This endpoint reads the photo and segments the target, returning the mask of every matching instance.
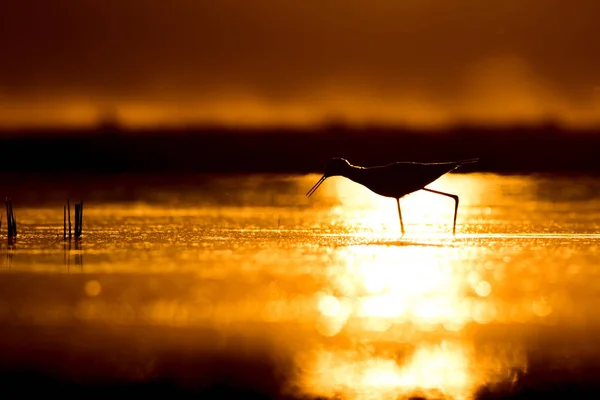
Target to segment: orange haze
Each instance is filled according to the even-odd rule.
[[[455,0],[396,1],[392,0],[331,0],[327,1],[223,0],[216,2],[189,0],[126,0],[109,2],[94,0],[55,0],[51,2],[7,0],[0,15],[0,126],[15,126],[54,124],[91,125],[109,113],[127,126],[213,122],[229,124],[310,124],[332,119],[353,123],[392,123],[426,126],[463,122],[491,123],[557,121],[567,125],[600,124],[600,24],[595,23],[600,13],[600,3],[595,0],[529,0]]]

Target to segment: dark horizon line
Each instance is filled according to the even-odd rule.
[[[428,125],[376,122],[355,123],[339,119],[324,120],[320,123],[303,125],[282,123],[266,124],[233,124],[214,122],[167,124],[158,123],[153,125],[131,126],[110,120],[100,121],[95,124],[87,126],[54,125],[8,126],[0,126],[0,135],[4,136],[12,134],[46,134],[51,133],[65,135],[76,133],[109,133],[178,132],[185,133],[196,132],[200,133],[210,131],[262,133],[269,133],[275,131],[305,133],[335,130],[356,131],[372,130],[379,131],[418,132],[437,132],[482,130],[496,132],[515,130],[539,130],[559,132],[583,132],[600,133],[600,123],[596,125],[572,125],[550,118],[533,122],[519,121],[494,122],[458,121],[449,124],[435,125]]]
[[[146,134],[130,135],[109,127],[94,130],[92,135],[80,130],[78,134],[66,134],[60,129],[55,136],[49,132],[33,135],[0,135],[0,172],[91,173],[123,173],[136,172],[159,173],[299,173],[322,172],[322,168],[331,157],[344,157],[356,165],[380,165],[396,161],[445,161],[479,158],[479,163],[468,166],[467,171],[512,173],[573,172],[587,172],[600,173],[600,131],[586,132],[559,129],[551,125],[533,128],[490,129],[478,128],[437,130],[424,135],[421,131],[394,129],[357,129],[333,125],[322,129],[286,131],[267,129],[253,131],[213,129],[192,131],[184,130],[147,130]]]

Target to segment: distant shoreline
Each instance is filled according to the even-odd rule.
[[[336,124],[313,129],[293,128],[263,128],[243,129],[220,127],[196,127],[165,129],[122,130],[115,126],[104,126],[94,129],[37,129],[0,131],[0,173],[244,173],[303,173],[320,172],[328,159],[335,156],[344,157],[358,165],[378,165],[395,161],[441,161],[479,157],[479,163],[463,167],[460,172],[534,173],[600,173],[600,129],[571,130],[556,125],[491,127],[461,126],[444,129],[415,129],[371,126],[354,128]]]

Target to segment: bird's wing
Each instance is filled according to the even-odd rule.
[[[386,165],[388,166],[400,164],[401,165],[422,165],[431,166],[438,165],[442,166],[445,165],[450,166],[454,165],[455,166],[459,166],[463,164],[475,163],[480,160],[477,158],[470,159],[458,160],[453,161],[431,162],[394,162]]]
[[[371,188],[377,193],[387,193],[391,196],[394,192],[398,194],[403,195],[422,188],[437,179],[441,176],[457,167],[457,163],[428,163],[397,162],[388,165],[363,169],[361,174],[355,179],[360,183]]]
[[[429,163],[407,162],[397,162],[385,165],[365,168],[360,168],[357,172],[351,179],[366,186],[376,193],[390,197],[401,197],[407,194],[420,189],[433,182],[445,174],[454,170],[464,163],[461,161],[453,161],[451,162],[437,162]]]
[[[457,168],[460,164],[456,162],[430,163],[406,163],[398,162],[389,167],[390,173],[397,177],[402,177],[425,181],[431,179],[431,181],[438,178],[440,176]]]
[[[457,161],[460,165],[472,163],[477,163],[479,160],[479,158],[471,158],[473,159],[468,159]]]

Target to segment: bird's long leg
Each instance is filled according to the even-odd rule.
[[[400,204],[400,198],[397,198],[398,211],[399,215],[400,222],[402,235],[406,234],[405,233],[402,216]]]
[[[453,234],[455,234],[456,221],[457,217],[457,213],[459,202],[459,197],[456,195],[438,191],[426,188],[423,188],[423,190],[433,193],[442,195],[453,198],[455,202],[454,218],[453,229]]]

